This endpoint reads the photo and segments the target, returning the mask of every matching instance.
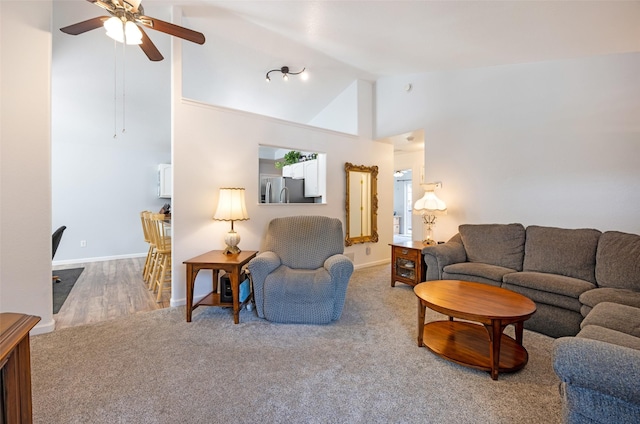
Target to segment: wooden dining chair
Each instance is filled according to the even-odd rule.
[[[151,277],[155,263],[156,257],[156,247],[151,235],[151,229],[150,231],[151,222],[150,215],[153,214],[149,211],[142,211],[140,214],[141,222],[143,231],[144,241],[149,244],[148,252],[143,270],[143,280],[147,283],[148,287],[151,287]]]
[[[150,233],[155,246],[156,257],[151,277],[150,289],[155,292],[157,291],[157,302],[161,302],[162,293],[165,286],[171,287],[172,276],[171,271],[171,258],[172,254],[171,243],[171,239],[165,221],[167,217],[163,214],[150,214]]]

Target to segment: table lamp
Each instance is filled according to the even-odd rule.
[[[231,221],[231,230],[226,234],[224,239],[227,246],[223,252],[225,254],[236,254],[242,252],[237,246],[240,240],[240,236],[234,230],[233,224],[236,220],[240,221],[249,219],[245,202],[245,188],[220,188],[218,206],[213,218],[214,220]]]
[[[429,190],[425,192],[424,196],[415,202],[414,207],[414,213],[421,214],[425,225],[426,225],[425,236],[423,243],[426,245],[432,245],[437,243],[433,238],[433,226],[435,226],[437,215],[446,215],[446,204],[436,196],[434,190]]]

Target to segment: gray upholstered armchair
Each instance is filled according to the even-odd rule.
[[[295,216],[274,219],[269,223],[262,251],[247,264],[252,277],[254,296],[258,316],[274,322],[291,323],[325,324],[338,319],[341,315],[345,301],[347,286],[353,271],[353,263],[344,254],[342,224],[339,219],[320,216]]]

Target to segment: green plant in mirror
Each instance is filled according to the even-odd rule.
[[[277,161],[275,163],[275,167],[279,169],[283,167],[284,166],[293,164],[298,163],[301,156],[301,155],[300,151],[290,151],[284,155],[284,160],[283,162]]]

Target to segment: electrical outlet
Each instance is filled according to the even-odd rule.
[[[370,255],[371,253],[371,249],[368,245],[365,250],[366,254],[366,255]]]
[[[84,248],[85,246],[86,248],[87,244],[86,240],[81,240],[80,243],[80,247]]]

